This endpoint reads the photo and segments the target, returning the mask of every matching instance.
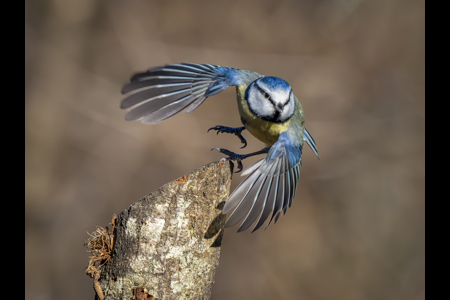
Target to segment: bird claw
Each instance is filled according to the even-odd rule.
[[[243,136],[242,137],[241,133],[237,134],[235,134],[240,140],[244,145],[241,147],[239,148],[241,149],[245,148],[247,146],[247,142]]]
[[[243,169],[242,159],[246,158],[244,156],[244,155],[237,154],[226,149],[220,148],[214,148],[210,151],[215,150],[219,152],[228,156],[225,159],[233,161],[236,161],[237,163],[238,168],[236,172],[233,173],[238,173],[242,171]]]
[[[244,145],[244,146],[241,147],[241,149],[246,147],[247,146],[247,142],[245,138],[243,137],[241,133],[245,128],[246,127],[241,127],[235,128],[218,125],[217,125],[207,130],[209,131],[206,132],[208,132],[212,130],[217,130],[217,135],[220,133],[228,133],[236,135]]]

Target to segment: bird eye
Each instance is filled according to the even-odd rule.
[[[269,100],[270,96],[268,93],[264,92],[264,96],[267,100],[268,98]]]

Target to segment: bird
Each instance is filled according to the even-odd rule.
[[[241,128],[218,125],[208,129],[222,133],[235,134],[240,140],[244,148],[248,143],[241,133],[246,130],[266,145],[259,151],[246,154],[239,154],[223,148],[212,148],[227,156],[228,160],[235,161],[238,165],[237,173],[243,170],[242,160],[255,155],[266,154],[265,158],[258,161],[243,171],[241,176],[247,176],[230,195],[223,208],[222,213],[228,216],[224,227],[232,227],[241,221],[238,232],[246,230],[254,224],[252,232],[260,228],[270,216],[267,226],[274,220],[275,224],[282,212],[284,215],[292,203],[299,180],[304,142],[308,144],[315,154],[319,158],[315,141],[306,128],[303,108],[288,82],[280,78],[272,76],[264,76],[256,72],[212,64],[180,63],[151,68],[143,72],[134,73],[122,89],[122,94],[126,96],[120,104],[121,109],[126,109],[125,120],[129,121],[138,120],[145,124],[154,124],[167,119],[186,109],[186,113],[190,113],[200,106],[206,99],[221,92],[230,86],[235,86],[238,109],[242,124]]]

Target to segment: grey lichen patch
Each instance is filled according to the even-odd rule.
[[[134,218],[130,217],[127,221],[127,225],[125,229],[125,234],[131,237],[136,237],[138,233],[137,230],[136,225],[136,218]]]
[[[118,216],[117,237],[113,255],[109,263],[103,267],[100,281],[106,299],[132,299],[135,287],[141,287],[156,299],[209,299],[220,252],[220,244],[223,233],[224,217],[221,213],[222,204],[228,198],[231,180],[230,166],[228,162],[217,162],[205,166],[164,186],[133,204]]]
[[[148,243],[152,245],[156,243],[156,242],[160,240],[160,236],[164,227],[165,223],[165,219],[157,218],[149,218],[142,224],[141,229],[139,234],[141,242],[144,243]]]

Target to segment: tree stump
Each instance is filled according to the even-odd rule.
[[[222,208],[230,193],[232,165],[228,160],[209,164],[163,186],[124,210],[113,222],[113,230],[109,232],[113,240],[112,255],[107,259],[102,258],[99,264],[101,268],[90,274],[94,279],[94,287],[96,291],[96,299],[209,299],[216,269],[218,265],[225,218],[221,213]]]

